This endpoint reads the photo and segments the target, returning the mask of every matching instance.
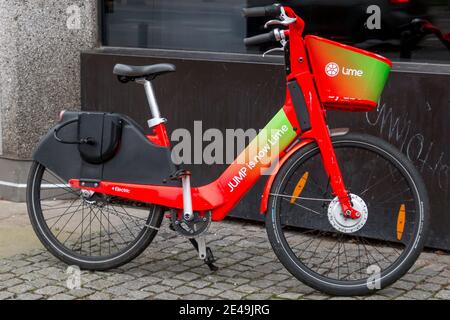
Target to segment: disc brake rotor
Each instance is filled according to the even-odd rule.
[[[355,209],[361,213],[361,217],[354,219],[344,216],[339,199],[336,197],[332,200],[328,207],[328,218],[331,225],[338,231],[345,233],[353,233],[361,229],[365,224],[367,220],[368,216],[368,211],[367,207],[365,203],[358,195],[350,194],[350,198],[354,209]]]

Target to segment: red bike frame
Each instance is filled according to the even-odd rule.
[[[296,18],[296,22],[290,25],[288,30],[282,31],[289,41],[290,63],[290,71],[287,77],[287,81],[296,80],[301,89],[306,105],[310,120],[310,127],[307,131],[301,129],[291,94],[286,89],[286,99],[283,107],[271,121],[266,128],[274,133],[263,138],[261,132],[217,180],[207,185],[191,189],[192,199],[192,206],[194,211],[212,211],[212,220],[222,220],[244,195],[268,169],[273,168],[264,190],[261,206],[261,212],[266,212],[268,199],[273,181],[279,169],[291,155],[311,142],[316,142],[319,147],[324,167],[329,178],[333,194],[339,198],[343,211],[348,217],[355,218],[359,217],[359,212],[353,209],[345,186],[332,144],[329,130],[326,123],[326,114],[319,97],[302,35],[304,28],[304,22],[290,7],[284,7],[287,15]],[[119,183],[111,181],[102,181],[98,187],[81,187],[79,180],[73,179],[68,182],[73,187],[158,205],[183,210],[183,192],[181,187]],[[154,130],[154,134],[148,137],[152,142],[167,147],[171,147],[164,124],[159,124]]]

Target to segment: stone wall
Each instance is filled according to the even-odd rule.
[[[28,159],[41,135],[46,132],[55,120],[59,111],[63,109],[72,109],[80,106],[80,51],[95,47],[98,42],[97,13],[97,0],[0,0],[0,95],[1,117],[1,156],[16,159]]]
[[[39,139],[55,123],[60,109],[80,109],[80,52],[98,46],[97,0],[0,0],[0,198],[23,200],[24,183],[26,183],[27,163]]]

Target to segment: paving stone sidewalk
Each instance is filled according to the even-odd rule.
[[[270,247],[263,225],[252,224],[229,220],[224,222],[212,224],[208,243],[218,259],[219,272],[211,272],[197,257],[195,252],[186,239],[179,237],[167,228],[167,222],[152,244],[140,257],[120,268],[106,272],[81,272],[81,288],[70,290],[67,286],[67,266],[60,262],[44,250],[36,250],[0,260],[0,300],[5,299],[344,299],[450,299],[450,255],[443,253],[424,252],[408,275],[390,287],[371,296],[347,298],[343,297],[331,297],[320,293],[302,284],[290,275],[277,260]]]

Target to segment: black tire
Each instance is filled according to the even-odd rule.
[[[364,273],[360,279],[349,279],[353,276],[340,277],[332,271],[335,261],[331,262],[330,270],[319,272],[323,268],[321,264],[329,263],[328,257],[321,262],[323,255],[315,262],[308,262],[306,257],[302,261],[294,251],[295,245],[290,245],[293,241],[290,235],[297,231],[291,231],[292,227],[286,226],[289,218],[281,222],[283,213],[281,209],[285,204],[281,201],[288,184],[289,178],[298,172],[302,173],[302,167],[308,164],[308,160],[313,159],[319,153],[317,144],[312,143],[296,152],[282,167],[276,177],[271,189],[266,218],[266,227],[269,240],[276,255],[287,270],[299,280],[308,285],[323,292],[334,295],[365,295],[388,286],[403,276],[415,262],[422,250],[427,236],[429,225],[429,202],[427,192],[423,181],[418,171],[406,157],[394,147],[385,141],[378,138],[363,134],[350,133],[346,135],[332,138],[334,147],[338,156],[338,150],[351,150],[343,148],[361,148],[362,152],[378,154],[377,159],[390,162],[392,166],[398,169],[398,176],[403,175],[404,182],[410,186],[413,197],[410,201],[414,201],[414,214],[408,227],[411,232],[406,236],[400,235],[400,239],[406,243],[398,243],[389,240],[382,244],[390,244],[397,251],[400,245],[404,247],[390,267],[380,269],[378,286],[369,288],[367,279],[363,279]],[[341,233],[328,224],[333,233],[318,231],[312,231],[311,228],[301,229],[303,236],[313,238],[315,234],[332,239],[342,236],[345,252],[347,243],[354,243],[357,238],[367,250],[365,243],[374,240],[364,236],[364,227],[356,232],[360,233],[352,239],[350,235]],[[300,225],[320,218],[326,220],[331,218],[311,214],[309,215],[302,209],[295,208],[291,210],[303,210],[302,216],[295,216],[302,221]],[[344,180],[348,188],[348,182],[343,170],[344,164],[338,157]],[[310,256],[311,261],[315,254],[319,257],[321,242]],[[335,255],[341,256],[341,243]],[[374,209],[374,213],[379,214],[383,209]],[[367,253],[367,264],[370,264],[371,258]],[[353,164],[349,164],[348,171],[353,170]],[[379,244],[374,244],[375,248],[382,250]],[[302,251],[313,251],[310,246]],[[369,207],[368,214],[368,222],[371,216]],[[311,182],[311,187],[317,182]],[[358,242],[358,252],[361,246]],[[329,251],[334,253],[334,247]],[[328,275],[334,273],[334,278]],[[379,219],[373,214],[374,219]],[[287,238],[284,233],[288,234]]]
[[[33,228],[36,234],[46,249],[63,262],[69,265],[74,265],[86,270],[105,270],[119,267],[135,258],[143,252],[153,240],[161,224],[164,212],[162,207],[154,205],[139,208],[143,213],[147,212],[147,217],[142,219],[142,226],[137,224],[137,220],[132,222],[141,229],[136,231],[136,238],[124,243],[123,247],[119,247],[114,241],[113,235],[114,230],[110,231],[109,238],[109,253],[104,252],[103,256],[101,249],[103,245],[100,242],[100,254],[89,254],[86,248],[83,249],[83,243],[88,242],[82,238],[87,236],[87,225],[84,232],[81,227],[81,248],[79,252],[70,248],[62,242],[47,223],[42,208],[41,193],[45,189],[41,188],[44,174],[49,174],[55,177],[55,181],[63,182],[64,181],[37,162],[33,162],[29,174],[27,188],[27,204],[29,217]],[[67,186],[62,186],[60,191],[71,196],[72,201],[85,201],[80,197],[81,200],[76,200],[79,190],[69,190]],[[58,220],[65,215],[73,214],[81,215],[80,205],[74,210],[76,211],[61,214]],[[100,216],[100,237],[95,238],[102,240],[102,229],[106,230],[105,223]],[[111,241],[117,248],[116,252],[111,253]],[[44,201],[67,201],[50,197],[52,199]],[[103,214],[97,208],[97,213],[95,213],[95,218]],[[91,212],[89,212],[89,222],[92,223]],[[125,213],[120,212],[120,215],[125,215]],[[108,219],[108,230],[110,222]],[[104,230],[103,237],[106,237]],[[117,212],[115,216],[120,216]],[[57,186],[57,182],[53,182]],[[123,221],[123,217],[119,218]],[[132,236],[135,234],[130,232]],[[90,247],[89,251],[93,251]]]

